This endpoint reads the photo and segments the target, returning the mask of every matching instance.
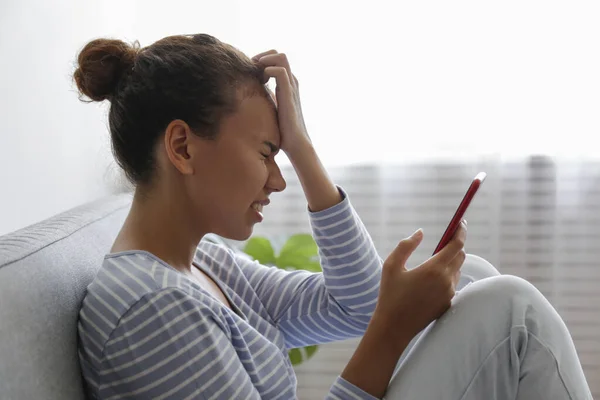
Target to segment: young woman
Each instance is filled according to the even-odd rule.
[[[329,392],[329,399],[380,399],[389,387],[388,397],[404,399],[591,399],[568,330],[547,301],[529,284],[515,277],[496,276],[477,281],[477,271],[487,270],[485,276],[498,273],[479,258],[465,256],[466,222],[449,245],[417,268],[407,272],[405,263],[422,238],[421,230],[403,240],[383,263],[345,192],[330,180],[312,145],[303,121],[296,79],[284,54],[271,50],[250,59],[236,49],[206,34],[167,37],[143,49],[117,40],[100,39],[89,42],[81,51],[74,77],[82,94],[95,101],[110,100],[109,124],[115,158],[136,187],[131,209],[110,253],[90,286],[80,311],[79,332],[81,365],[89,397],[101,399],[295,399],[296,379],[286,351],[290,348],[362,336],[358,349]],[[285,152],[299,177],[306,197],[313,234],[319,247],[323,273],[287,272],[253,263],[224,247],[201,240],[208,232],[236,240],[248,239],[255,224],[261,222],[271,194],[285,189],[285,182],[274,159],[279,150]],[[463,275],[463,283],[474,281],[455,296],[462,264],[476,272]],[[277,91],[273,96],[263,84],[274,77]],[[398,364],[397,373],[390,387],[390,380]]]

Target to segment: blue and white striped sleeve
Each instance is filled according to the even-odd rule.
[[[378,296],[382,261],[378,255],[369,235],[344,192],[340,189],[343,201],[324,211],[309,213],[314,237],[318,245],[323,273],[311,273],[304,271],[286,271],[273,267],[266,267],[238,256],[238,264],[254,289],[271,318],[282,332],[289,348],[329,342],[362,335],[366,329],[376,305]]]
[[[155,399],[176,398],[211,399],[260,398],[232,344],[231,333],[226,324],[219,322],[211,308],[176,288],[169,288],[145,295],[124,315],[105,346],[99,376],[98,398],[110,400],[127,399]]]

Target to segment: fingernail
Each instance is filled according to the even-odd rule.
[[[420,238],[423,234],[423,232],[421,228],[418,229],[418,230],[414,232],[411,236],[413,238]]]
[[[463,221],[466,227],[467,224],[468,226],[467,220],[465,219],[463,219]]]

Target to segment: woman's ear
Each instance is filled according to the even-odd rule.
[[[167,156],[172,165],[181,173],[185,175],[190,175],[194,173],[193,159],[193,139],[192,135],[194,135],[189,126],[185,121],[179,120],[174,120],[170,122],[165,131],[164,140],[164,144]]]

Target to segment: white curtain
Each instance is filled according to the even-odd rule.
[[[532,282],[553,304],[569,327],[594,396],[600,396],[600,160],[570,159],[533,156],[521,159],[482,158],[465,161],[414,162],[394,165],[369,164],[332,168],[330,172],[335,181],[346,189],[354,205],[373,238],[381,255],[385,258],[398,241],[420,227],[425,231],[425,239],[411,260],[413,267],[429,257],[470,182],[477,172],[486,171],[488,177],[467,213],[468,227],[467,251],[489,259],[502,273],[518,275]],[[309,231],[305,200],[298,182],[290,167],[285,167],[284,173],[288,181],[288,190],[274,196],[271,205],[265,209],[265,222],[257,227],[255,234],[268,236],[280,242],[287,234]],[[297,368],[299,379],[299,396],[304,399],[321,398],[350,357],[358,341],[352,340],[322,347],[313,359]]]

